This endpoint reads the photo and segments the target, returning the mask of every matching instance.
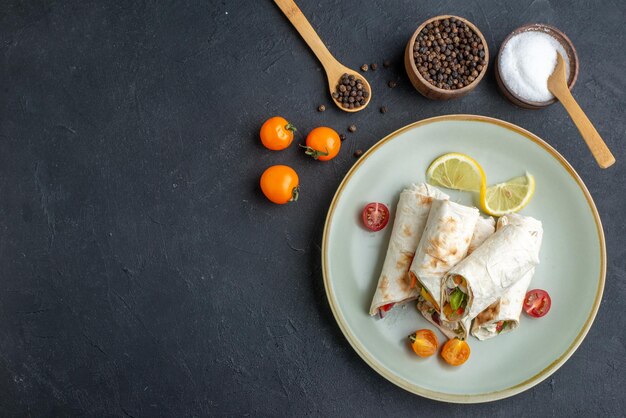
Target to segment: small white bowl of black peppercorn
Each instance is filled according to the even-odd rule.
[[[405,67],[410,80],[414,87],[425,97],[436,100],[446,100],[461,97],[473,90],[482,79],[487,70],[489,59],[488,45],[484,37],[477,27],[466,19],[451,15],[442,15],[428,19],[419,26],[408,42],[405,51]]]

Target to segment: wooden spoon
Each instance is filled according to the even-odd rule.
[[[370,86],[366,79],[357,72],[343,65],[333,57],[306,18],[293,0],[273,0],[279,7],[297,30],[310,48],[315,54],[323,66],[327,76],[329,89],[332,99],[339,108],[347,112],[356,112],[365,109],[371,100],[372,91]],[[332,96],[334,92],[341,76],[346,73],[354,76],[362,80],[364,85],[369,93],[364,105],[351,109],[343,107],[341,103]]]
[[[615,158],[599,134],[578,104],[572,95],[567,85],[566,69],[565,62],[561,54],[557,52],[557,65],[548,80],[548,88],[563,105],[580,132],[582,136],[597,162],[601,168],[607,168],[615,163]]]

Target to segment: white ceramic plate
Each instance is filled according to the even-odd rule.
[[[468,115],[451,115],[424,120],[405,127],[384,138],[361,157],[342,182],[330,206],[323,238],[323,272],[327,296],[338,324],[353,348],[373,369],[395,384],[409,391],[432,399],[463,403],[484,402],[508,397],[534,386],[556,371],[575,351],[590,328],[600,304],[605,279],[606,261],[604,237],[599,217],[591,196],[580,178],[563,157],[541,139],[517,126],[491,118]],[[368,311],[382,265],[391,229],[391,222],[382,232],[372,233],[362,227],[360,217],[362,209],[367,202],[376,201],[388,204],[393,216],[400,191],[411,183],[424,181],[426,169],[433,159],[446,152],[460,152],[472,156],[484,167],[490,185],[529,172],[536,177],[536,191],[531,203],[520,213],[541,219],[545,228],[539,266],[530,288],[546,289],[552,297],[552,310],[542,319],[532,319],[523,314],[518,330],[482,342],[470,336],[471,357],[463,366],[455,368],[446,365],[438,355],[422,360],[411,352],[405,337],[416,329],[433,327],[420,316],[413,303],[394,309],[383,321],[370,317]],[[447,191],[453,201],[472,205],[472,194]],[[437,331],[441,343],[446,338]]]

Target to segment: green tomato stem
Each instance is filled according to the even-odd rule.
[[[298,200],[299,196],[299,186],[297,186],[293,188],[292,193],[292,197],[290,200],[290,201],[295,202]]]
[[[300,143],[300,147],[305,149],[305,154],[310,156],[316,160],[321,156],[325,156],[329,155],[328,149],[326,147],[326,152],[317,150],[309,146],[301,145]]]

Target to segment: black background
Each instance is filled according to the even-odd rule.
[[[371,105],[364,111],[349,116],[331,105],[322,68],[277,7],[271,1],[6,1],[0,5],[0,409],[3,415],[229,416],[233,415],[418,416],[512,415],[623,416],[626,405],[625,319],[626,282],[624,109],[626,105],[625,3],[618,1],[338,1],[301,1],[300,7],[336,57],[352,68],[377,61],[379,70],[366,73],[374,91]],[[609,264],[604,297],[597,319],[583,344],[561,369],[538,386],[510,399],[483,405],[460,406],[426,400],[397,388],[370,369],[349,346],[332,317],[323,288],[320,253],[321,235],[327,208],[339,182],[355,160],[352,152],[366,149],[387,134],[411,122],[435,115],[473,113],[504,119],[536,133],[558,149],[584,179],[598,207],[606,234]],[[411,87],[401,64],[404,45],[421,20],[445,12],[467,17],[483,31],[493,56],[505,36],[522,23],[552,23],[572,38],[582,63],[574,93],[617,158],[617,165],[605,171],[599,169],[560,104],[538,112],[514,108],[497,91],[492,70],[470,96],[449,103],[427,101]],[[295,145],[280,153],[262,148],[257,133],[264,119],[277,114],[285,116],[304,133],[325,124],[349,135],[338,158],[326,164],[307,159]],[[276,207],[265,200],[256,185],[263,169],[278,162],[292,165],[300,175],[302,191],[299,203]],[[392,59],[393,68],[382,69],[382,59]],[[352,122],[359,128],[353,135],[345,130]],[[399,83],[394,90],[385,85],[391,78]],[[382,104],[390,109],[384,116],[377,111]],[[327,112],[316,112],[318,104],[326,104]]]

